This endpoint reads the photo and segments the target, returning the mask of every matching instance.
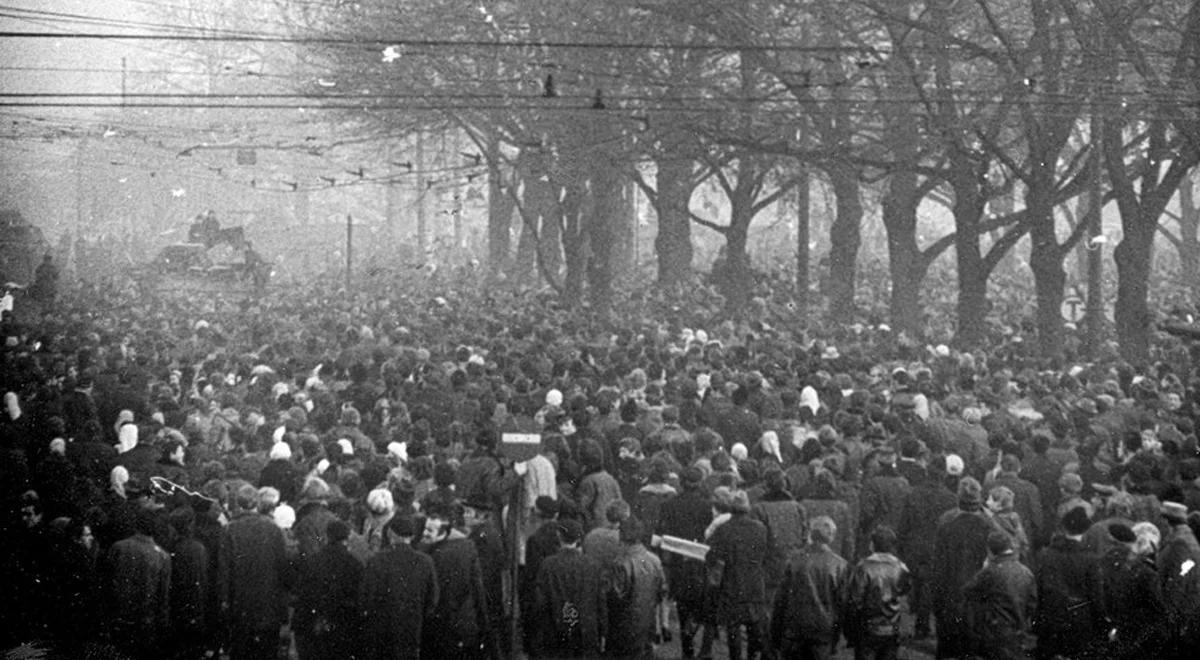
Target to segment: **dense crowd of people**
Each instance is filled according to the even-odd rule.
[[[1158,336],[1152,364],[1134,367],[1111,357],[1085,362],[1070,343],[1054,361],[1036,358],[1019,325],[997,328],[986,348],[969,351],[917,341],[877,323],[827,329],[791,317],[767,295],[750,303],[745,320],[725,319],[715,304],[670,305],[652,295],[631,297],[604,318],[539,295],[473,289],[428,296],[372,281],[350,292],[325,284],[280,288],[251,299],[152,293],[120,282],[63,291],[49,308],[18,304],[0,320],[4,526],[0,628],[4,649],[32,643],[74,657],[275,658],[289,646],[307,658],[650,657],[676,637],[684,657],[708,658],[720,644],[731,658],[827,658],[845,641],[858,657],[895,658],[902,639],[935,639],[938,658],[1126,658],[1187,656],[1200,644],[1200,446],[1200,347]]]

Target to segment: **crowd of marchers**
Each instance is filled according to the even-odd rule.
[[[41,648],[63,657],[271,659],[290,652],[309,658],[653,658],[677,646],[686,658],[828,658],[847,645],[860,658],[896,658],[903,644],[928,638],[939,658],[1188,658],[1200,644],[1200,458],[1200,350],[1170,336],[1157,337],[1150,364],[1130,365],[1111,357],[1089,362],[1068,349],[1051,361],[1036,357],[1017,326],[997,330],[984,348],[967,350],[922,343],[881,325],[846,328],[785,327],[760,304],[741,320],[702,305],[682,310],[649,298],[628,300],[606,318],[538,298],[476,291],[421,298],[379,284],[348,292],[317,284],[310,290],[271,291],[254,300],[198,299],[119,286],[70,290],[40,308],[18,303],[0,319],[0,488],[5,542],[0,552],[0,646]],[[505,434],[539,437],[535,455],[510,455]]]

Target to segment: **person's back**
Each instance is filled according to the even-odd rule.
[[[287,559],[283,533],[270,517],[257,512],[258,490],[246,484],[239,491],[237,497],[240,512],[224,530],[221,542],[218,585],[223,610],[227,612],[233,628],[231,659],[261,657],[274,651],[278,643],[278,631],[286,616],[285,579]]]
[[[1001,531],[992,531],[988,538],[989,561],[962,587],[968,608],[973,652],[991,660],[1016,660],[1025,657],[1026,636],[1037,599],[1036,581],[1032,572],[1020,562],[1010,537]]]
[[[1086,550],[1082,543],[1082,536],[1091,524],[1082,508],[1075,508],[1064,517],[1062,523],[1063,533],[1055,535],[1039,557],[1037,579],[1039,601],[1034,623],[1039,657],[1051,657],[1056,654],[1068,657],[1095,652],[1107,632],[1100,559]]]
[[[607,601],[601,578],[600,566],[595,560],[583,554],[579,546],[582,536],[582,528],[577,520],[564,520],[557,523],[561,546],[558,552],[542,561],[535,582],[535,616],[522,624],[536,628],[530,637],[535,640],[535,652],[540,656],[559,658],[585,658],[598,656],[607,620]]]
[[[356,650],[358,639],[357,613],[360,585],[364,567],[348,550],[346,542],[350,534],[349,526],[340,519],[328,525],[329,543],[303,565],[298,583],[292,627],[296,635],[297,647],[302,660],[341,657]]]
[[[856,647],[855,658],[895,658],[899,644],[901,600],[909,591],[909,573],[904,564],[894,555],[896,542],[895,532],[886,526],[878,526],[872,533],[870,539],[871,554],[861,560],[850,573],[847,581],[845,605],[845,627],[847,639]]]
[[[771,638],[773,647],[785,658],[802,657],[822,657],[821,653],[831,650],[839,637],[842,613],[841,602],[848,570],[847,562],[829,548],[838,531],[832,519],[823,516],[812,520],[808,545],[790,554],[773,608],[771,620]]]
[[[364,656],[367,660],[419,660],[424,628],[439,598],[438,583],[433,561],[430,557],[413,549],[411,543],[417,529],[411,517],[396,516],[388,523],[387,530],[391,546],[369,559],[363,574],[359,600],[359,611],[365,615],[363,632]]]
[[[171,561],[169,554],[155,542],[151,535],[156,527],[153,515],[149,510],[140,510],[135,518],[136,532],[131,536],[116,542],[108,551],[107,568],[110,581],[107,601],[113,608],[108,614],[110,618],[110,632],[120,648],[138,657],[152,657],[158,646],[168,634]]]
[[[939,657],[960,657],[969,650],[970,633],[962,588],[983,563],[987,555],[987,537],[994,528],[982,512],[982,488],[976,479],[967,476],[959,483],[957,508],[943,514],[938,523],[933,556],[932,598],[937,632]]]
[[[657,608],[665,592],[665,576],[661,561],[642,544],[643,532],[641,524],[636,518],[630,518],[621,524],[620,537],[624,551],[615,561],[609,579],[613,596],[610,606],[610,621],[605,651],[609,654],[620,657],[644,658],[653,657],[652,645],[657,633],[658,615]]]

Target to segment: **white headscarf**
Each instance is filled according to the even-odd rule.
[[[128,423],[120,427],[118,435],[119,440],[117,446],[118,454],[126,453],[138,445],[138,427],[134,424]]]
[[[821,406],[817,391],[810,385],[804,387],[801,392],[799,406],[809,408],[815,416],[818,412]]]
[[[773,456],[779,460],[781,465],[783,462],[778,435],[775,431],[765,431],[760,439],[760,447],[764,453]]]
[[[123,497],[125,496],[125,487],[130,479],[130,475],[127,469],[123,466],[118,465],[113,468],[110,473],[110,484],[113,490]]]

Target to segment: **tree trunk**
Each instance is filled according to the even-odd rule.
[[[809,172],[807,168],[801,168],[801,180],[797,187],[797,210],[796,221],[797,225],[795,299],[797,310],[801,315],[806,314],[809,303],[809,290],[811,285],[810,266],[810,223],[811,219],[810,201],[811,193]]]
[[[749,222],[736,222],[737,215],[726,233],[726,261],[721,294],[726,298],[726,309],[733,315],[738,314],[750,300],[753,290],[753,276],[747,246]]]
[[[584,229],[587,234],[591,253],[588,263],[589,296],[594,310],[601,315],[606,315],[611,306],[617,262],[624,247],[621,240],[620,224],[628,222],[628,207],[625,196],[626,189],[619,174],[607,157],[596,156],[591,169],[590,189],[592,198],[591,211],[585,221]]]
[[[589,257],[588,235],[583,224],[586,220],[584,212],[584,196],[582,190],[572,187],[566,189],[559,204],[562,221],[561,231],[556,228],[554,236],[560,240],[564,264],[566,268],[562,295],[565,303],[569,306],[574,306],[583,300]],[[543,234],[543,246],[546,246],[547,236]]]
[[[891,325],[895,331],[904,331],[913,337],[920,336],[921,316],[919,302],[920,283],[924,276],[923,262],[916,238],[918,192],[916,174],[911,171],[898,171],[891,176],[888,183],[888,190],[882,201],[882,216],[887,236],[890,277],[891,281],[890,310]]]
[[[655,243],[655,249],[658,265],[658,278],[660,287],[669,291],[686,284],[691,278],[691,264],[693,256],[693,247],[691,241],[691,222],[688,207],[693,190],[690,161],[668,158],[658,162],[657,177],[657,194],[653,204],[659,222]]]
[[[955,244],[958,295],[956,303],[957,325],[956,342],[962,348],[974,348],[980,346],[986,336],[987,292],[988,269],[979,246],[979,224],[985,204],[979,180],[964,163],[953,163],[951,181],[954,192]]]
[[[1180,187],[1179,253],[1181,281],[1190,288],[1194,297],[1200,296],[1200,208],[1198,208],[1195,196],[1195,177],[1188,177]]]
[[[1157,217],[1151,218],[1138,218],[1132,222],[1123,217],[1123,237],[1113,254],[1118,273],[1117,297],[1114,318],[1122,356],[1131,363],[1137,365],[1145,364],[1148,360],[1153,319],[1148,306],[1149,282],[1154,237],[1157,229]]]
[[[836,214],[830,229],[829,282],[829,310],[831,319],[836,323],[847,323],[852,319],[855,311],[855,290],[856,260],[861,241],[861,222],[863,211],[857,174],[854,168],[847,163],[837,163],[830,167],[829,173],[836,200]]]
[[[515,203],[504,187],[506,182],[498,167],[494,165],[489,171],[488,190],[488,278],[493,281],[501,279],[508,273],[511,248],[511,230]]]
[[[1063,267],[1063,253],[1056,236],[1053,204],[1050,200],[1051,192],[1046,185],[1040,183],[1039,176],[1050,177],[1049,173],[1041,172],[1035,167],[1034,174],[1035,183],[1028,192],[1026,203],[1031,222],[1031,242],[1030,265],[1033,272],[1037,305],[1036,317],[1040,355],[1045,358],[1059,356],[1063,350],[1063,321],[1060,307],[1064,298],[1065,274]]]

